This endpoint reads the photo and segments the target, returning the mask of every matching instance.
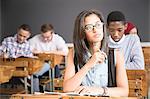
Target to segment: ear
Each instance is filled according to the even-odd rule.
[[[28,34],[27,39],[31,36],[31,33],[29,33],[29,36]]]
[[[104,25],[107,27],[105,28],[108,28],[108,24]]]
[[[106,28],[106,30],[109,34],[109,28],[107,27],[109,27],[107,23]]]
[[[125,31],[127,29],[128,25],[128,23],[125,23]]]
[[[54,34],[55,32],[56,31],[52,30],[51,34]]]

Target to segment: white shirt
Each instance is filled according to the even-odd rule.
[[[29,40],[31,47],[32,50],[36,49],[38,51],[63,51],[65,55],[66,54],[67,56],[68,52],[68,48],[63,38],[57,34],[52,34],[52,36],[53,36],[51,41],[49,42],[43,42],[41,36],[41,34],[39,34],[35,36]]]
[[[142,49],[138,35],[134,34],[130,34],[130,35],[123,36],[119,42],[112,41],[114,40],[110,37],[112,36],[109,36],[108,45],[111,48],[115,48],[119,49],[123,52],[125,61],[125,65],[126,69],[144,69],[144,59]]]

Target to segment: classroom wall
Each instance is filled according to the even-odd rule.
[[[150,38],[150,34],[149,23],[147,20],[149,20],[149,0],[1,0],[2,2],[2,7],[1,5],[2,13],[2,30],[1,28],[2,34],[2,38],[15,34],[16,30],[16,28],[20,25],[24,23],[31,25],[32,29],[32,36],[40,32],[40,26],[44,23],[51,23],[53,24],[55,28],[55,32],[56,32],[62,36],[66,41],[67,42],[72,42],[73,29],[75,17],[79,14],[78,13],[85,9],[96,9],[101,11],[104,14],[105,20],[108,13],[113,10],[119,10],[123,12],[126,16],[128,20],[134,22],[138,28],[141,41],[150,41],[149,36]]]

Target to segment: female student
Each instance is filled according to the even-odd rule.
[[[84,93],[93,94],[97,94],[105,96],[128,96],[128,82],[125,68],[124,67],[124,60],[122,55],[119,50],[115,50],[114,53],[115,65],[116,73],[115,71],[116,86],[112,87],[107,87],[109,82],[108,77],[109,74],[108,69],[107,47],[106,40],[106,35],[104,21],[102,15],[98,12],[94,10],[85,10],[80,13],[77,17],[75,21],[74,31],[73,38],[74,49],[69,53],[67,61],[68,61],[67,67],[66,67],[63,85],[63,88],[64,92],[72,92],[84,94]]]

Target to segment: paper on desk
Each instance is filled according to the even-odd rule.
[[[103,96],[101,94],[93,93],[88,93],[80,94],[73,92],[62,93],[58,92],[43,92],[46,94],[56,95],[69,96]]]

